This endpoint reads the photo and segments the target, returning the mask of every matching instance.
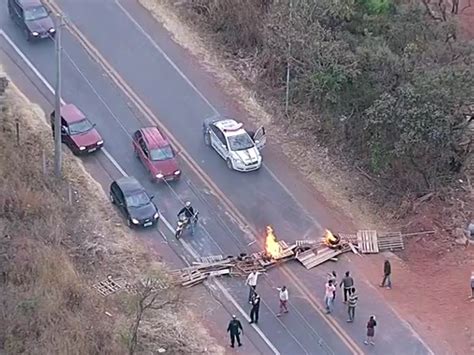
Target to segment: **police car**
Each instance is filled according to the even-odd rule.
[[[230,118],[215,118],[205,120],[203,124],[203,132],[205,144],[213,148],[226,162],[228,167],[231,169],[243,172],[251,171],[259,169],[262,163],[262,158],[260,151],[264,146],[266,142],[265,129],[261,126],[255,133],[246,131],[243,127],[243,124],[236,121]]]

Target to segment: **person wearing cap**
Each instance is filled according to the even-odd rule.
[[[238,346],[242,346],[242,344],[240,340],[240,335],[241,331],[243,334],[243,329],[241,323],[237,318],[236,315],[232,315],[232,318],[228,326],[227,331],[230,335],[231,345],[229,345],[233,348],[235,344],[235,340],[237,340]]]

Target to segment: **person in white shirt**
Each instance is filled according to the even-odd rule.
[[[332,284],[332,280],[330,280],[326,283],[325,288],[325,297],[326,313],[328,313],[328,314],[332,312],[332,308],[334,299],[334,293],[336,289],[334,285]]]
[[[277,317],[281,316],[282,313],[288,313],[288,309],[287,306],[289,297],[287,288],[285,287],[287,286],[282,286],[281,288],[277,288],[277,289],[279,292],[279,298],[280,304],[279,302],[280,309],[278,315],[277,313]]]
[[[246,280],[245,284],[249,286],[249,292],[248,301],[251,305],[252,304],[252,300],[255,293],[256,288],[257,284],[258,276],[261,274],[257,271],[252,271],[248,276]]]

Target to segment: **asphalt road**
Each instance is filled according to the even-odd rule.
[[[266,168],[256,172],[245,174],[229,171],[222,160],[202,143],[201,120],[218,112],[238,116],[242,114],[218,93],[211,77],[193,68],[188,54],[170,41],[168,34],[131,0],[120,7],[113,1],[80,2],[76,1],[60,1],[59,5],[68,17],[180,143],[187,153],[224,193],[251,225],[242,225],[242,219],[236,218],[219,197],[214,187],[204,182],[197,171],[183,162],[184,180],[168,186],[152,184],[131,150],[130,135],[136,129],[150,124],[147,118],[109,78],[102,68],[85,51],[77,39],[68,32],[64,32],[63,99],[77,105],[93,120],[104,137],[107,150],[127,173],[136,176],[156,197],[165,218],[173,222],[183,200],[191,200],[201,213],[203,223],[193,238],[184,238],[199,255],[230,254],[255,250],[256,244],[248,246],[255,238],[261,239],[264,235],[253,235],[252,230],[262,231],[270,223],[280,237],[290,242],[306,236],[313,238],[321,236],[321,216],[308,213],[290,190],[275,179],[274,174]],[[309,272],[296,263],[291,263],[285,272],[277,267],[261,278],[258,289],[264,301],[259,328],[282,354],[347,354],[358,350],[342,340],[338,333],[345,333],[362,345],[365,322],[369,314],[377,313],[380,324],[377,335],[377,346],[368,350],[372,353],[395,354],[425,354],[429,351],[412,332],[383,302],[370,287],[362,282],[358,286],[361,296],[357,322],[348,326],[345,322],[345,308],[338,304],[330,324],[316,309],[314,300],[290,279],[288,270],[300,278],[318,301],[322,300],[323,286],[328,265]],[[33,64],[50,83],[54,83],[54,45],[50,42],[31,44],[26,42],[19,31],[8,18],[5,5],[0,12],[1,27]],[[277,294],[273,288],[286,283],[290,290],[290,314],[280,319],[274,317],[277,309]],[[139,234],[152,243],[161,243],[163,234],[175,251],[185,253],[185,248],[174,240],[164,226],[160,226],[161,234],[153,230]],[[246,291],[242,280],[222,279],[224,286],[246,311]],[[261,353],[269,353],[254,331],[249,336]],[[22,61],[7,42],[1,40],[2,49],[18,62]],[[111,165],[103,152],[84,160]],[[181,73],[199,84],[199,91],[206,93],[204,99]],[[263,153],[267,166],[272,166],[272,158]],[[162,50],[176,65],[171,64],[163,54]],[[140,28],[131,20],[130,16],[140,23]]]

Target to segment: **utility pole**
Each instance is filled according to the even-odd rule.
[[[54,172],[56,177],[62,177],[62,141],[61,137],[62,133],[61,124],[61,81],[62,77],[61,72],[61,53],[62,49],[61,44],[61,36],[63,24],[63,19],[61,14],[57,14],[57,22],[55,38],[56,67],[56,76],[55,99],[54,135],[55,146],[54,157]]]
[[[288,115],[289,105],[290,83],[290,72],[291,50],[291,36],[292,22],[293,0],[289,0],[289,12],[288,35],[288,39],[287,37],[288,45],[287,63],[286,80],[286,85],[285,106],[285,111],[286,115]]]

